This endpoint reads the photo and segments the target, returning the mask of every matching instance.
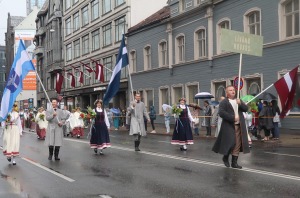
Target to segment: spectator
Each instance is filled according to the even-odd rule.
[[[151,124],[153,131],[152,129],[151,133],[156,133],[154,124],[154,120],[156,120],[156,112],[154,108],[154,106],[150,106],[150,110],[149,115]]]
[[[270,104],[272,108],[272,112],[274,117],[273,118],[273,126],[274,126],[272,130],[273,138],[275,140],[279,140],[279,125],[278,127],[280,120],[279,116],[280,114],[280,110],[277,104],[277,101],[273,100],[272,101]]]
[[[265,137],[264,138],[262,141],[268,141],[269,139],[270,133],[273,128],[273,114],[272,110],[269,105],[268,107],[268,103],[269,102],[265,101],[263,102],[263,106],[259,114],[259,116],[260,128],[264,130]]]
[[[206,127],[206,137],[210,137],[211,135],[211,119],[212,111],[208,101],[206,99],[204,102],[204,112],[205,118],[204,118],[202,126]]]
[[[171,112],[171,108],[169,107],[167,107],[165,113],[164,112],[164,117],[166,129],[167,132],[165,133],[170,133],[170,122]]]

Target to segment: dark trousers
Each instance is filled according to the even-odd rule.
[[[206,135],[209,136],[211,136],[211,127],[209,126],[210,127],[206,127],[206,131],[207,131]]]
[[[144,121],[145,129],[147,132],[147,121],[148,120]]]
[[[150,119],[151,125],[152,125],[152,129],[155,130],[154,121],[153,119]]]

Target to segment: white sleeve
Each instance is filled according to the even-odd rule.
[[[18,117],[17,120],[17,125],[19,130],[19,134],[22,135],[22,132],[23,130],[20,117]]]
[[[104,115],[105,118],[105,122],[107,126],[107,128],[110,128],[110,125],[107,114],[105,109],[103,109],[104,113],[105,117]]]

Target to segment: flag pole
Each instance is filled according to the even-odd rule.
[[[261,92],[247,102],[246,104],[248,104],[262,94],[273,86],[275,84],[272,84],[269,86]]]

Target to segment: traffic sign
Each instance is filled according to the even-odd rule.
[[[233,85],[236,90],[238,90],[238,85],[239,77],[236,77],[233,82]],[[240,78],[240,90],[242,90],[244,83],[244,82],[242,78]]]

